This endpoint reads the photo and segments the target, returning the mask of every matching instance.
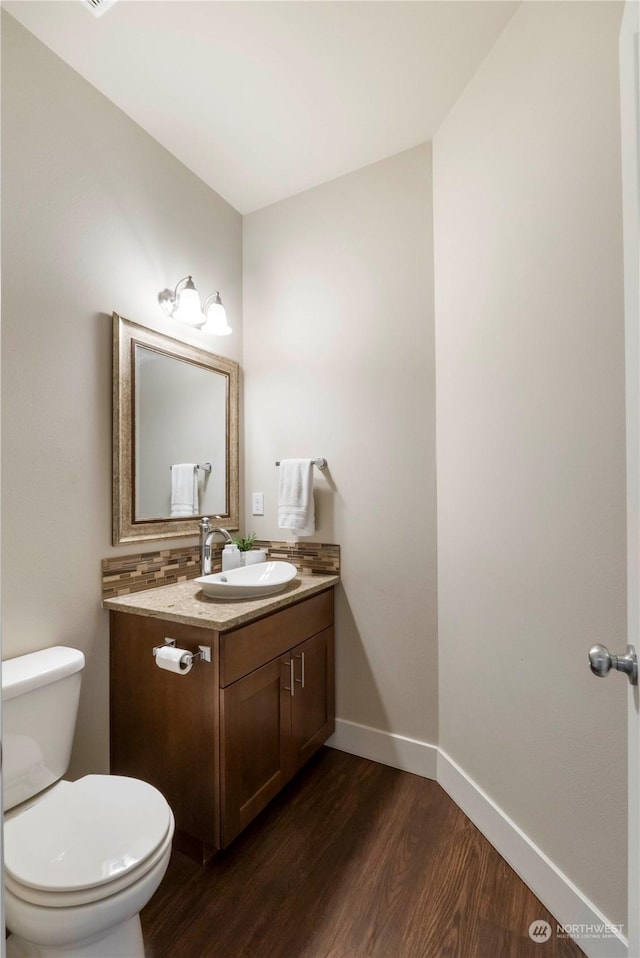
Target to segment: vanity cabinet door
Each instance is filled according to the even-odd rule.
[[[294,694],[290,701],[291,709],[291,773],[298,771],[335,730],[334,707],[334,646],[333,626],[320,632],[294,648],[291,653],[294,665]]]
[[[289,683],[291,673],[290,656],[286,655],[275,659],[229,686],[221,690],[221,843],[224,848],[255,817],[282,788],[289,777],[289,749],[291,718]]]

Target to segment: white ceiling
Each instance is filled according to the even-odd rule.
[[[239,211],[246,213],[431,139],[443,119],[517,8],[518,2],[478,0],[296,0],[246,0],[120,0],[97,19],[80,0],[4,0],[3,7]]]

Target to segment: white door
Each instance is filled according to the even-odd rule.
[[[628,709],[628,910],[627,933],[629,958],[640,958],[640,700],[635,657],[640,650],[640,69],[639,33],[640,29],[640,5],[638,0],[626,0],[621,29],[619,46],[623,204],[626,397],[627,502],[627,539],[628,647],[626,653],[610,655],[604,647],[596,646],[590,650],[591,667],[597,674],[606,675],[612,667],[628,672],[636,684],[627,683]]]
[[[637,0],[627,0],[623,17],[620,39],[620,59],[623,193],[626,369],[627,522],[628,643],[640,651],[640,316],[640,156],[639,7]],[[629,684],[626,690],[628,697],[628,727],[629,815],[628,819],[629,871],[628,926],[629,958],[640,958],[640,717],[639,686]]]

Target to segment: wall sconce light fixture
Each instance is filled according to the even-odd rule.
[[[225,310],[218,291],[209,296],[202,305],[191,274],[178,282],[174,291],[167,289],[162,290],[158,295],[158,300],[163,309],[168,316],[191,327],[201,328],[206,332],[219,336],[231,334],[232,330],[227,321]]]

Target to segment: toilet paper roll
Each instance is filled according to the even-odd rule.
[[[182,675],[186,675],[191,670],[193,663],[191,653],[186,650],[169,646],[158,648],[155,658],[157,666],[165,670]]]

